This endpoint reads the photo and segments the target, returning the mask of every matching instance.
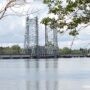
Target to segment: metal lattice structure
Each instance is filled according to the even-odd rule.
[[[37,54],[38,50],[37,52],[38,42],[38,18],[37,17],[30,19],[32,18],[27,17],[26,20],[26,28],[25,35],[24,48],[26,54],[35,54],[33,55]]]
[[[46,54],[48,55],[57,56],[58,54],[58,43],[57,30],[56,29],[52,29],[48,26],[45,26],[45,40]]]
[[[49,56],[57,56],[58,54],[58,45],[57,34],[57,30],[53,29],[52,30],[49,26],[45,26],[45,46],[39,46],[39,32],[38,28],[39,30],[38,23],[38,18],[37,17],[30,19],[32,18],[27,17],[26,20],[26,26],[25,37],[24,46],[25,54],[30,54],[32,56],[39,57],[44,56],[42,57]]]
[[[26,29],[25,34],[24,47],[24,51],[26,54],[29,53],[29,47],[30,49],[29,44],[29,17],[27,17],[26,20]]]
[[[58,36],[57,38],[58,34],[57,36],[57,30],[55,29],[53,29],[53,43],[54,47],[53,52],[54,56],[57,57],[59,53],[58,44]]]

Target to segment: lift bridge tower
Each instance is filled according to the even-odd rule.
[[[31,18],[30,19],[28,15],[26,18],[26,29],[25,34],[24,47],[24,53],[26,54],[33,55],[37,56],[38,54],[38,43],[39,45],[38,40],[38,17]]]
[[[50,28],[50,26],[45,25],[45,43],[46,51],[46,55],[48,55],[56,57],[59,55],[58,41],[58,36],[57,38],[58,34],[57,36],[57,30],[55,28],[53,29]],[[50,38],[51,38],[51,39],[50,40]]]

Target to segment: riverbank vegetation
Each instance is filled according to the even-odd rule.
[[[59,51],[60,55],[67,55],[71,54],[76,55],[86,55],[90,53],[90,49],[81,48],[79,49],[69,49],[68,47],[64,47],[64,48],[61,49],[60,47]],[[14,45],[10,47],[0,47],[0,54],[24,54],[24,49],[17,45]],[[43,46],[43,48],[44,48],[44,47]]]
[[[22,53],[22,48],[21,47],[17,45],[14,45],[10,47],[0,47],[0,54],[18,54]]]

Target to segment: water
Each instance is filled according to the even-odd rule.
[[[59,58],[61,59],[36,59],[26,60],[22,59],[14,60],[0,60],[0,90],[90,90],[90,58],[79,58],[65,59]]]

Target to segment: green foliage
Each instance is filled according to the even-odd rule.
[[[90,49],[82,49],[84,48],[76,49],[72,50],[66,47],[62,48],[64,49],[60,49],[60,55],[70,55],[68,54],[77,55],[87,55],[90,51]]]
[[[79,34],[77,30],[76,29],[71,31],[70,30],[69,34],[75,36]]]
[[[63,4],[63,0],[44,0],[44,3],[47,4],[48,4],[49,10],[49,14],[53,14],[58,16],[56,17],[59,19],[55,20],[54,18],[49,18],[49,17],[42,19],[45,21],[41,23],[49,25],[53,28],[59,28],[61,29],[65,27],[67,31],[68,30],[70,31],[69,34],[74,36],[79,34],[78,33],[77,27],[81,24],[85,24],[86,26],[90,25],[90,0],[66,0],[66,4],[64,6]],[[69,19],[69,23],[68,21]]]
[[[20,54],[21,50],[19,46],[18,45],[14,45],[11,47],[12,53],[13,54]]]
[[[2,47],[0,47],[0,54],[3,54],[4,52],[4,48]]]
[[[14,45],[11,47],[0,47],[0,54],[20,54],[22,50],[18,45]]]
[[[62,50],[62,54],[70,54],[71,53],[71,49],[70,49],[66,47],[65,46]]]
[[[50,3],[52,1],[50,0],[44,0],[43,2],[46,4]]]
[[[52,20],[48,17],[46,18],[45,18],[40,22],[46,25],[48,25],[48,23]]]
[[[67,55],[71,54],[78,55],[88,55],[86,54],[90,53],[90,49],[82,49],[84,48],[76,49],[72,50],[67,47],[62,48],[64,49],[59,49],[60,53],[60,55]],[[22,51],[23,49],[18,46],[18,45],[14,45],[11,47],[0,47],[0,54],[23,54]],[[49,44],[49,46],[53,47],[53,45],[50,41]]]

